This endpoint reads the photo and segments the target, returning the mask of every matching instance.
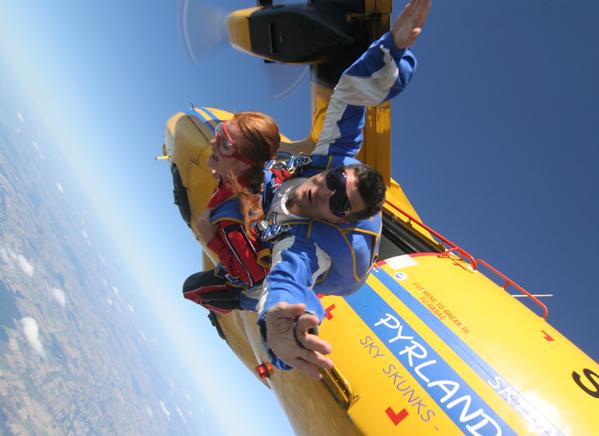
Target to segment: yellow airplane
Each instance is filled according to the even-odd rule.
[[[327,314],[319,334],[333,346],[334,370],[324,371],[322,381],[313,381],[298,371],[276,371],[269,365],[256,325],[256,313],[236,310],[226,315],[210,315],[211,321],[239,358],[276,395],[297,434],[313,435],[336,434],[443,434],[501,435],[506,434],[589,435],[599,433],[599,365],[546,322],[547,306],[509,278],[422,223],[399,184],[390,177],[390,103],[386,103],[367,111],[364,144],[359,158],[382,172],[388,185],[379,261],[362,289],[348,297],[325,296],[321,300]],[[310,151],[318,137],[330,95],[340,73],[389,27],[392,0],[312,0],[309,5],[274,6],[263,0],[256,7],[232,12],[228,18],[229,42],[238,49],[271,61],[311,65],[312,130],[305,140],[293,142],[283,137],[283,148],[289,151]],[[177,113],[168,120],[162,158],[171,160],[175,199],[185,220],[204,249],[204,264],[208,269],[217,259],[206,247],[195,227],[195,218],[203,211],[215,185],[207,165],[215,124],[232,117],[232,113],[209,107],[196,107],[188,113]],[[508,287],[528,296],[539,307],[536,314],[506,292]]]

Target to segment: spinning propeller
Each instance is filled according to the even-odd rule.
[[[227,17],[231,11],[224,8],[219,3],[215,4],[209,0],[179,0],[179,29],[186,54],[192,63],[198,65],[207,60],[214,51],[222,49],[228,45]],[[309,67],[305,65],[287,64],[258,60],[264,67],[264,74],[267,78],[272,98],[276,100],[288,98],[309,76]],[[273,1],[259,0],[257,6],[271,7]],[[276,4],[298,3],[290,1],[281,1]]]

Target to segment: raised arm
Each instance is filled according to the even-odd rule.
[[[412,0],[406,5],[393,24],[391,31],[396,47],[400,48],[407,48],[412,45],[421,32],[429,11],[432,4],[432,0]]]
[[[375,106],[399,94],[410,81],[416,65],[416,59],[408,48],[419,35],[431,4],[431,0],[412,0],[404,9],[393,24],[392,30],[373,43],[362,56],[345,71],[335,89],[330,101],[322,131],[313,155],[335,155],[355,158],[363,141],[364,114],[366,106]]]

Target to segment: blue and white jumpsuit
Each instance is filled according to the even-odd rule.
[[[266,313],[279,302],[306,304],[306,310],[318,316],[321,321],[325,312],[316,294],[333,295],[348,295],[358,290],[363,284],[377,256],[382,226],[381,214],[373,217],[346,224],[334,224],[300,217],[288,216],[284,220],[291,228],[272,245],[272,267],[267,277],[257,306],[259,324],[263,324]],[[360,162],[355,158],[362,145],[366,106],[375,106],[393,97],[403,90],[411,78],[417,61],[410,50],[396,48],[391,33],[387,33],[369,47],[367,51],[344,72],[331,97],[321,135],[311,158],[311,163],[294,173],[294,177],[278,186],[272,173],[266,172],[263,196],[264,209],[268,211],[274,199],[296,182],[296,177],[310,177],[326,169],[342,167]],[[269,354],[275,366],[284,369],[290,368],[269,350]]]

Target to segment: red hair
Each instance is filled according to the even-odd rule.
[[[236,124],[243,136],[237,143],[239,153],[248,159],[257,162],[257,165],[250,167],[242,175],[236,175],[231,172],[227,173],[227,180],[233,191],[240,199],[240,210],[244,218],[244,224],[246,231],[253,233],[252,224],[264,218],[264,212],[261,203],[261,194],[263,182],[263,169],[266,162],[275,158],[280,144],[280,132],[275,122],[270,116],[256,112],[239,112],[233,116],[230,122]]]

